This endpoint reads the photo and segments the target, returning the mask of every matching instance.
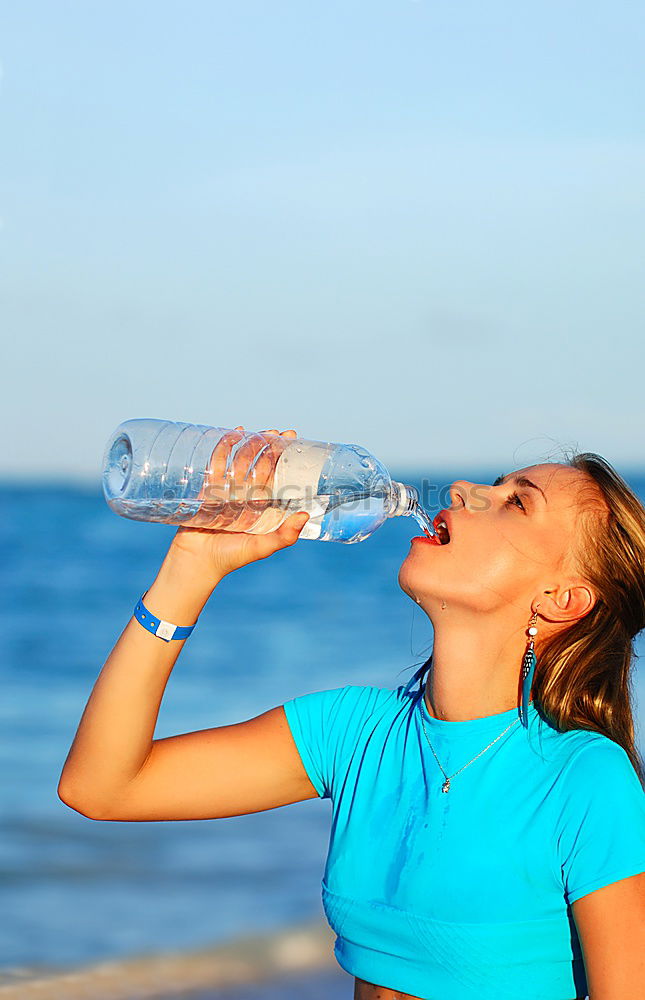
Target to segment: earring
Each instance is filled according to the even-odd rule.
[[[531,689],[535,669],[537,661],[534,650],[534,639],[538,631],[536,626],[537,618],[537,611],[534,611],[531,617],[527,631],[529,637],[527,648],[523,657],[521,673],[521,682],[522,688],[521,695],[520,716],[523,727],[528,728],[528,708]]]

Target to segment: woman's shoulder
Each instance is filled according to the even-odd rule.
[[[294,710],[318,715],[326,720],[327,725],[351,722],[355,725],[359,720],[386,713],[389,709],[395,710],[399,707],[398,690],[373,685],[348,684],[337,687],[317,690],[294,697],[284,703],[287,714]]]
[[[609,783],[619,783],[643,790],[639,777],[625,748],[605,734],[594,730],[584,729],[572,729],[558,732],[549,726],[549,742],[551,746],[551,760],[556,763],[563,786],[577,786],[592,789],[594,785],[603,785]]]
[[[634,768],[627,752],[623,746],[606,735],[595,731],[583,730],[572,730],[571,748],[570,759],[568,769],[578,775],[584,773],[591,780],[594,776],[598,779],[608,775],[624,774],[638,779]]]

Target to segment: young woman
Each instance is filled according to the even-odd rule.
[[[399,572],[399,585],[432,619],[434,652],[409,683],[394,690],[352,685],[297,697],[243,723],[153,740],[162,694],[183,642],[154,635],[158,620],[191,626],[224,575],[295,542],[307,518],[296,513],[270,535],[178,528],[157,576],[108,657],[91,694],[63,769],[57,793],[64,802],[91,819],[125,821],[195,820],[252,813],[319,796],[331,798],[334,821],[322,888],[324,909],[336,936],[335,958],[355,979],[355,1000],[575,1000],[643,1000],[645,996],[645,801],[642,763],[635,747],[630,685],[634,638],[645,625],[645,510],[627,485],[600,456],[584,453],[565,462],[534,465],[485,485],[458,480],[451,486],[451,507],[437,515],[438,539],[415,538]]]

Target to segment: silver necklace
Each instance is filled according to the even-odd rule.
[[[445,780],[442,786],[442,792],[447,793],[450,789],[450,783],[451,779],[463,770],[477,759],[496,742],[511,728],[519,721],[519,717],[511,723],[489,744],[473,758],[450,776],[447,775],[440,762],[428,736],[423,715],[423,709],[420,704],[422,726],[428,743],[437,762],[444,776]]]

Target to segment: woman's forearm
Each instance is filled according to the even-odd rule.
[[[102,805],[114,800],[122,789],[136,776],[150,753],[161,701],[171,671],[186,640],[164,641],[149,632],[132,617],[123,631],[99,674],[83,713],[60,777],[58,794],[63,801],[82,812],[99,812]],[[155,616],[179,625],[190,625],[196,622],[216,584],[190,555],[171,545],[155,579],[146,594],[145,605]]]

